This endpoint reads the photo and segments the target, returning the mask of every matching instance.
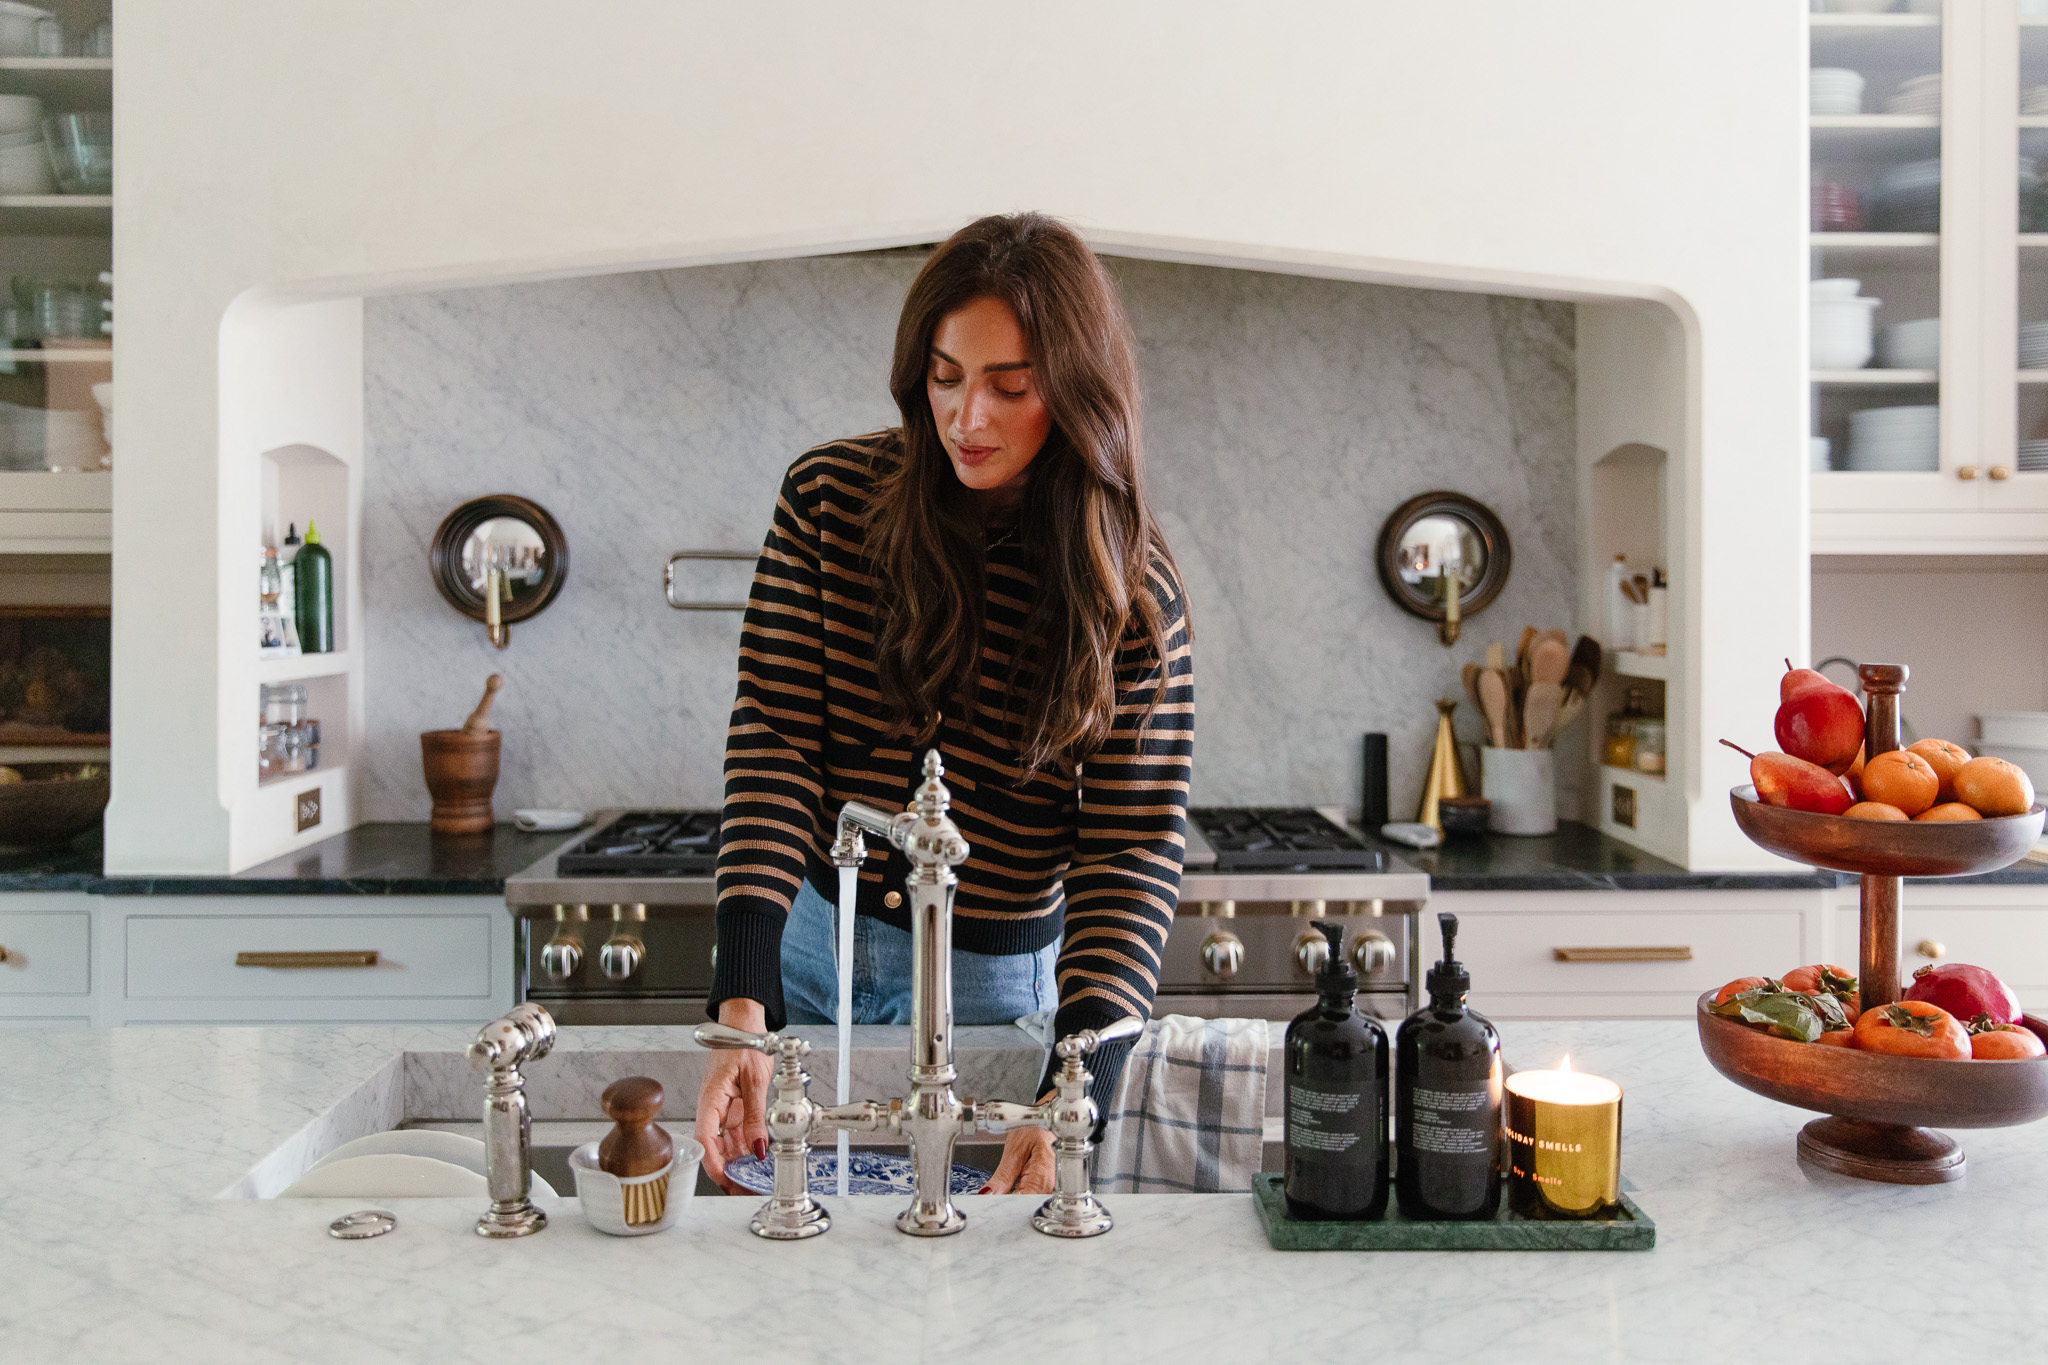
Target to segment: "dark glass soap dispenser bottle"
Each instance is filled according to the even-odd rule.
[[[1396,1039],[1397,1195],[1402,1216],[1414,1220],[1490,1220],[1497,1215],[1501,1193],[1502,1081],[1499,1034],[1491,1022],[1465,1004],[1471,977],[1455,957],[1456,915],[1439,914],[1444,956],[1426,976],[1427,1004],[1401,1024]]]
[[[1318,1001],[1289,1025],[1285,1037],[1284,1109],[1285,1149],[1284,1190],[1288,1215],[1295,1219],[1376,1220],[1385,1216],[1389,1184],[1387,1125],[1389,1042],[1380,1022],[1356,1008],[1357,975],[1341,950],[1343,925],[1319,920],[1315,926],[1327,937],[1328,953],[1316,977]]]

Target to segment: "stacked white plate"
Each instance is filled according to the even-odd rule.
[[[1896,115],[1938,116],[1941,112],[1941,77],[1938,72],[1910,78],[1902,82],[1896,92],[1885,101],[1884,112]]]
[[[1816,115],[1855,115],[1861,113],[1865,78],[1854,70],[1843,68],[1813,68],[1810,72],[1810,113]]]
[[[1809,439],[1809,472],[1828,472],[1832,469],[1831,458],[1831,441],[1825,437],[1816,436]]]
[[[2023,472],[2048,472],[2048,440],[2037,439],[2019,441],[2016,461],[2018,469]]]
[[[1938,467],[1938,431],[1939,409],[1935,404],[1862,409],[1849,414],[1850,438],[1845,467],[1856,472],[1934,472]]]
[[[2048,322],[2026,324],[2019,329],[2018,342],[2018,366],[2023,369],[2048,369]]]
[[[1939,366],[1940,323],[1938,318],[1928,318],[1888,325],[1878,334],[1877,349],[1879,365],[1886,369],[1933,370]]]
[[[2023,93],[2020,112],[2022,116],[2041,116],[2048,115],[2048,85],[2038,85],[2029,88]]]

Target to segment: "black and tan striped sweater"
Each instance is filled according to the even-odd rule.
[[[1182,589],[1158,562],[1150,586],[1167,610],[1166,688],[1145,720],[1160,674],[1141,629],[1127,631],[1115,666],[1120,705],[1112,736],[1072,774],[1041,771],[1028,776],[1002,721],[1011,658],[1036,590],[1025,548],[999,540],[987,550],[983,669],[974,718],[949,707],[938,735],[954,819],[973,852],[959,871],[953,935],[956,949],[985,954],[1035,953],[1059,937],[1057,1033],[1061,1036],[1135,1013],[1149,1016],[1180,885],[1193,746],[1192,660]],[[724,820],[717,874],[718,951],[710,1010],[729,997],[761,1001],[772,1029],[785,1022],[778,953],[786,912],[805,877],[828,900],[836,899],[836,876],[827,853],[841,804],[853,798],[887,811],[901,810],[920,779],[921,753],[883,718],[874,665],[873,585],[863,553],[862,513],[876,474],[900,458],[894,432],[820,446],[797,460],[785,477],[752,586],[742,632],[736,698],[726,747]],[[903,886],[908,860],[872,844],[859,879],[858,912],[908,930],[908,905],[888,906],[885,891]],[[1127,1046],[1090,1061],[1105,1110]]]

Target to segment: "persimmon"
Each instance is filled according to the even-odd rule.
[[[1713,1003],[1718,1004],[1724,1003],[1730,998],[1749,990],[1766,987],[1772,984],[1769,978],[1761,976],[1748,976],[1730,981],[1718,990]]]
[[[1972,1055],[1970,1039],[1962,1024],[1946,1011],[1920,1001],[1905,1000],[1862,1013],[1854,1027],[1858,1050],[1897,1055],[1950,1060],[1969,1060]]]
[[[1997,1021],[1987,1014],[1980,1014],[1970,1025],[1969,1033],[1972,1056],[1978,1060],[2031,1060],[2048,1055],[2048,1046],[2030,1030],[2019,1025]]]
[[[1825,1031],[1814,1041],[1815,1045],[1838,1047],[1853,1050],[1857,1048],[1855,1030],[1851,1028]]]
[[[1786,989],[1812,995],[1831,994],[1840,1002],[1851,1025],[1859,1018],[1860,1007],[1858,978],[1846,969],[1832,964],[1813,964],[1794,969],[1781,979]]]

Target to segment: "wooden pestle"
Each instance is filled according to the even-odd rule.
[[[460,728],[462,733],[474,735],[490,733],[488,718],[495,696],[503,688],[504,680],[501,674],[492,673],[487,680],[484,693],[478,705]]]
[[[663,1086],[653,1078],[635,1076],[615,1081],[601,1094],[601,1104],[607,1116],[614,1120],[615,1128],[599,1143],[598,1168],[612,1175],[627,1178],[647,1175],[665,1168],[673,1158],[673,1139],[654,1121],[666,1097]]]

